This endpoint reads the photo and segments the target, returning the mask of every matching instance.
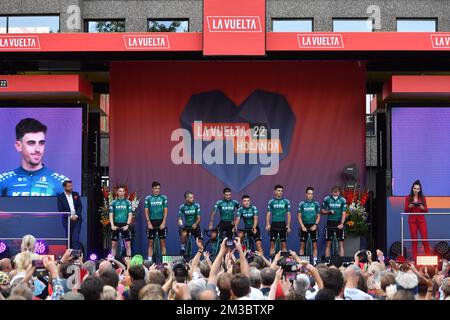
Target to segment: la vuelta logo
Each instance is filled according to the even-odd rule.
[[[344,44],[343,40],[342,35],[338,34],[316,34],[307,33],[303,34],[297,34],[298,44],[300,48],[326,49],[329,48],[344,48]]]
[[[131,50],[138,50],[159,49],[170,49],[169,39],[167,35],[125,35],[124,37],[125,45],[126,49]]]
[[[258,16],[208,16],[207,18],[208,28],[209,32],[262,32],[262,29],[260,19]]]
[[[40,49],[40,45],[38,36],[0,36],[0,50],[12,50],[10,49],[19,50],[38,50]]]
[[[438,35],[430,35],[432,44],[432,47],[437,49],[441,48],[445,49],[449,49],[450,47],[450,36],[448,35],[442,35],[436,34]]]
[[[295,116],[284,96],[266,91],[256,90],[238,107],[220,91],[216,91],[197,94],[192,96],[181,115],[181,127],[172,132],[171,141],[176,142],[171,153],[172,162],[177,165],[200,165],[236,191],[240,191],[261,175],[274,175],[278,172],[281,159],[285,158],[288,154],[295,125]]]

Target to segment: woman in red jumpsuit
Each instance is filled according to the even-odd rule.
[[[404,212],[416,213],[427,213],[428,211],[426,200],[425,196],[423,195],[422,188],[420,181],[416,180],[412,185],[410,195],[405,198],[405,205]],[[411,239],[418,239],[418,230],[420,232],[422,239],[428,239],[427,226],[425,216],[422,214],[416,215],[409,215],[408,218]],[[412,256],[415,261],[417,254],[418,241],[412,241]],[[430,245],[428,241],[422,240],[426,255],[431,253]]]

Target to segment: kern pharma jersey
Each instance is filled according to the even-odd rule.
[[[320,214],[320,206],[318,202],[314,201],[305,200],[300,202],[299,206],[298,211],[301,215],[302,221],[304,224],[312,225],[310,224],[315,224],[316,219],[318,214]]]
[[[234,219],[234,215],[235,209],[239,209],[239,202],[235,200],[227,200],[224,199],[217,201],[214,207],[214,211],[219,213],[222,221],[232,222]]]
[[[291,211],[290,210],[290,202],[289,200],[284,198],[279,198],[281,199],[274,198],[269,201],[267,210],[272,213],[272,222],[285,222],[286,220],[286,213]]]
[[[328,196],[323,199],[322,209],[329,210],[333,210],[334,214],[327,215],[328,221],[341,221],[342,215],[345,212],[346,208],[346,199],[341,196],[337,196],[339,197],[335,198],[332,196]]]
[[[127,199],[117,199],[112,201],[109,208],[109,212],[113,214],[113,217],[114,223],[119,223],[126,224],[128,220],[128,216],[131,211],[132,213],[132,206],[131,202]]]
[[[179,218],[185,217],[185,226],[188,227],[192,227],[193,224],[197,221],[197,217],[201,215],[200,206],[198,203],[194,203],[190,204],[189,203],[185,203],[180,206],[179,211]]]
[[[164,195],[150,195],[145,198],[144,207],[148,209],[149,211],[149,219],[152,220],[163,220],[164,212],[164,208],[168,208],[168,201],[166,196]]]
[[[69,179],[65,176],[51,170],[44,166],[44,167],[36,171],[28,171],[20,167],[12,171],[0,174],[0,196],[56,196],[64,191],[62,186],[62,182]]]
[[[240,218],[243,218],[244,222],[245,229],[249,229],[253,228],[254,220],[255,215],[257,218],[258,214],[258,211],[256,207],[252,205],[248,208],[242,207],[239,208],[237,213]]]

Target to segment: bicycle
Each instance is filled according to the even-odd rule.
[[[240,229],[237,231],[242,232],[243,232],[244,235],[243,242],[242,242],[245,247],[246,250],[251,251],[255,251],[255,243],[254,238],[249,236],[249,233],[253,231],[246,229]]]
[[[193,257],[192,253],[193,249],[193,242],[195,242],[195,237],[192,233],[193,229],[192,227],[180,227],[180,235],[183,231],[187,232],[187,237],[185,245],[185,251],[183,255],[186,261],[188,261]]]
[[[332,231],[333,232],[331,248],[330,252],[330,256],[339,256],[339,242],[337,238],[336,231],[339,229],[336,227],[326,227],[327,231],[327,233]]]
[[[222,233],[225,231],[220,232],[216,229],[204,229],[205,234],[209,237],[208,241],[205,244],[205,251],[206,251],[210,252],[212,260],[216,257],[220,250],[220,248],[222,240]],[[212,241],[212,239],[211,232],[217,232],[216,240]]]
[[[310,233],[308,231],[308,237],[305,244],[305,256],[309,256],[311,258],[313,255],[313,244]],[[312,260],[313,259],[309,260],[312,261]]]
[[[159,232],[155,232],[155,236],[153,240],[153,259],[155,263],[161,263],[162,256],[161,251],[161,245],[160,241]]]

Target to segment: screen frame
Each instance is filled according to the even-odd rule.
[[[54,101],[48,102],[37,102],[34,100],[29,102],[25,100],[23,101],[9,101],[5,100],[0,102],[0,109],[5,108],[53,108],[57,109],[72,108],[81,108],[82,112],[82,121],[81,144],[81,164],[80,181],[81,183],[79,192],[80,196],[85,196],[83,191],[85,190],[86,184],[84,176],[87,171],[87,139],[88,117],[88,103],[84,102],[65,102],[63,101],[59,103]],[[21,197],[28,198],[26,196],[17,196]],[[50,195],[48,198],[52,198]]]
[[[386,120],[388,135],[387,144],[388,142],[387,150],[388,154],[388,158],[387,162],[388,168],[387,168],[391,173],[391,177],[389,181],[389,185],[391,192],[390,196],[397,197],[407,196],[395,193],[392,182],[394,175],[392,164],[392,156],[393,152],[392,147],[392,109],[395,108],[445,108],[450,109],[450,104],[446,104],[441,101],[416,101],[418,102],[410,101],[407,102],[391,102],[387,103],[387,115]],[[428,194],[425,196],[436,197],[445,197],[447,196],[439,195]]]

